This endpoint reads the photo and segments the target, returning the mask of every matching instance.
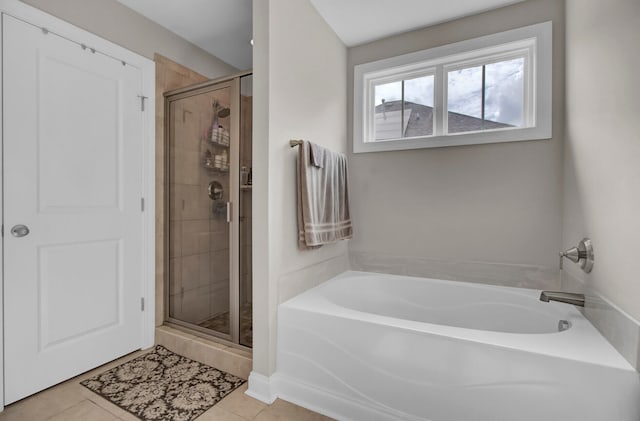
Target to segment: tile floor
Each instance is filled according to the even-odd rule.
[[[148,351],[138,351],[44,391],[6,407],[0,415],[0,421],[112,421],[116,420],[135,421],[139,419],[95,394],[79,384],[82,380],[121,364]],[[271,405],[267,405],[246,395],[246,383],[227,396],[198,418],[197,421],[323,421],[331,419],[279,399]]]

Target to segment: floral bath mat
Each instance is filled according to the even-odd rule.
[[[81,384],[116,405],[145,421],[158,420],[189,421],[196,418],[246,381],[240,378],[176,354],[161,346],[156,346],[152,351],[114,368],[85,380]]]

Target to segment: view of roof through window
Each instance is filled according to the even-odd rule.
[[[448,71],[447,76],[447,88],[448,133],[454,133],[515,127],[522,127],[524,123],[524,79],[524,59],[519,58]],[[375,86],[375,139],[380,140],[433,135],[434,76],[430,75]]]

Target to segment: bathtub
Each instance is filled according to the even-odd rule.
[[[525,421],[555,420],[640,421],[640,383],[638,374],[630,365],[573,306],[559,303],[543,303],[538,300],[540,291],[392,275],[357,272],[346,272],[281,304],[278,311],[277,371],[272,378],[276,394],[282,398],[339,420]]]

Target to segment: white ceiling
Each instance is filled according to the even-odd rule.
[[[336,33],[348,47],[362,44],[393,35],[497,8],[519,2],[524,0],[310,0],[314,6]]]
[[[118,0],[119,2],[143,15],[231,65],[241,70],[250,69],[252,65],[252,49],[250,42],[252,35],[252,0]]]
[[[118,1],[237,68],[243,70],[252,68],[252,49],[250,42],[252,35],[252,0],[118,0]],[[519,2],[524,0],[310,0],[314,6],[345,44],[350,47],[416,29]]]

